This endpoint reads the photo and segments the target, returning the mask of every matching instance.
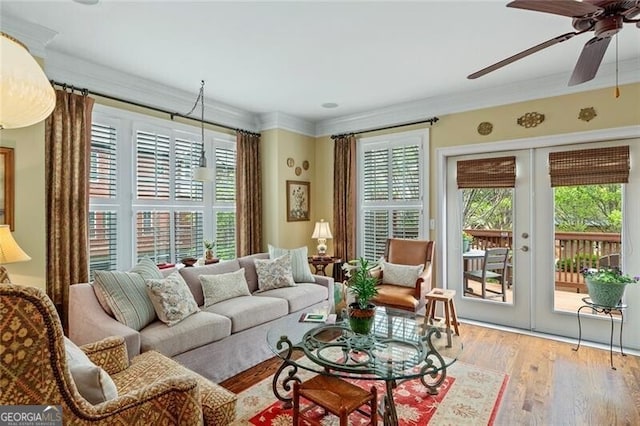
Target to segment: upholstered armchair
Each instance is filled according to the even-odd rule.
[[[372,301],[377,305],[415,312],[421,310],[425,305],[425,294],[432,289],[432,263],[434,251],[434,241],[390,238],[387,241],[382,268],[374,272],[382,282],[378,287],[378,294]],[[423,265],[421,272],[418,265]],[[385,277],[385,267],[387,271],[387,277]]]
[[[117,389],[117,397],[92,405],[79,392],[68,363],[74,356],[68,356],[60,321],[52,302],[41,290],[33,287],[2,284],[0,288],[0,372],[0,405],[47,405],[62,406],[64,424],[163,424],[168,425],[229,424],[235,415],[236,396],[156,352],[146,352],[129,362],[123,337],[111,337],[80,348],[92,362],[103,369],[113,381]]]

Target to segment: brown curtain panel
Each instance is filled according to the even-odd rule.
[[[552,187],[563,186],[628,183],[630,166],[629,151],[629,146],[617,146],[613,147],[578,150],[571,151],[555,152],[549,154],[549,170]]]
[[[457,183],[459,189],[466,188],[511,188],[515,187],[516,171],[516,166],[515,157],[505,157],[478,159],[462,161],[457,161]]]
[[[348,261],[355,258],[356,254],[356,188],[356,138],[353,134],[334,138],[334,195],[333,199],[334,213],[333,221],[334,225],[333,240],[335,255],[344,261]],[[338,280],[343,279],[339,268],[334,268],[334,277]]]
[[[237,136],[236,196],[236,252],[238,257],[260,252],[262,248],[262,193],[260,151],[260,136],[253,133],[238,131]]]
[[[88,208],[89,204],[88,187],[91,128],[91,117],[94,100],[87,96],[56,90],[56,105],[54,110],[45,122],[45,163],[47,226],[47,293],[58,310],[65,332],[68,328],[68,297],[70,284],[88,282]]]

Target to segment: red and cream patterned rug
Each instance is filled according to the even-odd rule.
[[[457,361],[449,368],[447,378],[441,387],[438,395],[430,396],[418,379],[401,383],[394,391],[400,426],[448,425],[492,425],[497,414],[502,396],[508,381],[508,376],[502,373],[483,369]],[[275,398],[272,391],[272,377],[269,377],[238,395],[237,410],[237,419],[232,425],[283,426],[290,426],[292,422],[291,410],[283,408],[282,403]],[[338,419],[330,414],[325,417],[320,409],[316,413],[323,426],[338,425]],[[350,425],[354,426],[367,423],[367,419],[354,413],[350,418]],[[306,380],[314,374],[300,369],[298,374],[302,380]],[[379,398],[384,394],[384,382],[377,382]],[[355,381],[365,388],[370,388],[372,381]]]

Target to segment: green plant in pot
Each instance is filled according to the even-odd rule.
[[[463,252],[467,253],[470,249],[471,244],[473,240],[473,236],[464,231],[462,232]]]
[[[632,277],[623,273],[619,268],[586,268],[582,270],[582,274],[585,280],[591,300],[595,304],[606,307],[614,307],[618,305],[623,297],[626,286],[630,284],[637,284],[640,280],[638,276]]]
[[[369,301],[378,294],[377,283],[379,279],[371,275],[371,269],[378,265],[372,265],[365,258],[361,257],[342,266],[348,279],[346,284],[350,293],[354,296],[356,301],[348,306],[348,311],[350,327],[355,333],[362,334],[368,334],[372,327],[375,315],[375,306]]]

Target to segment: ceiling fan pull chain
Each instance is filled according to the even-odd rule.
[[[618,84],[619,72],[618,50],[618,34],[615,35],[616,41],[616,78],[615,97],[618,98],[620,97],[620,92]]]

